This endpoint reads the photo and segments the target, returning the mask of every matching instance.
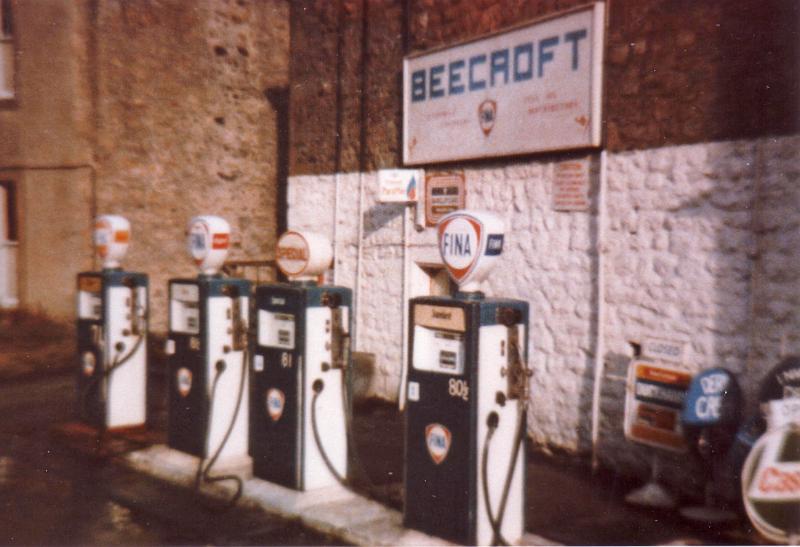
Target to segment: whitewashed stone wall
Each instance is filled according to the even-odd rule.
[[[554,212],[550,206],[554,161],[546,160],[466,167],[467,207],[495,211],[508,219],[503,262],[483,288],[486,293],[528,300],[532,310],[529,353],[534,372],[529,432],[538,446],[582,454],[591,450],[591,416],[598,328],[598,267],[604,269],[604,371],[601,388],[598,455],[604,464],[644,471],[650,449],[633,447],[623,439],[624,379],[634,346],[650,336],[687,341],[686,369],[692,372],[714,366],[725,366],[737,373],[750,396],[762,375],[777,361],[780,351],[800,352],[800,159],[800,137],[700,144],[607,155],[604,221],[597,212],[598,177],[594,178],[591,212]],[[376,173],[291,177],[289,192],[289,226],[322,231],[336,241],[336,283],[356,287],[356,270],[360,269],[361,288],[357,350],[375,353],[377,369],[370,388],[374,395],[394,401],[399,380],[402,336],[403,236],[403,206],[378,204]],[[418,232],[412,228],[408,248],[412,262],[436,257],[433,229]],[[357,265],[359,186],[364,192],[362,262]],[[606,228],[599,243],[601,221]]]

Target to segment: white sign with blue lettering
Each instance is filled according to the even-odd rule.
[[[481,39],[404,59],[404,162],[411,165],[437,162],[599,146],[601,142],[601,99],[604,21],[604,3],[595,4]]]

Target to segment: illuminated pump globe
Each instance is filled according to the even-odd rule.
[[[333,250],[331,242],[328,238],[321,234],[305,231],[290,230],[281,235],[276,246],[276,259],[277,265],[281,272],[291,280],[298,281],[313,281],[330,267],[333,257]]]
[[[122,260],[126,254],[130,243],[130,222],[125,218],[118,215],[102,215],[96,218],[94,230],[94,245],[96,254],[102,259],[102,267],[106,269],[119,268]]]
[[[223,265],[228,253],[230,241],[230,226],[227,221],[220,217],[211,215],[201,215],[193,218],[189,221],[187,232],[187,246],[190,253],[201,274],[206,275],[215,275]]]
[[[492,212],[469,210],[458,210],[441,218],[437,225],[437,233],[440,256],[450,276],[459,286],[462,292],[477,292],[481,282],[487,279],[503,249],[505,224],[502,218]]]

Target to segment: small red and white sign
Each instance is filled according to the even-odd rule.
[[[93,375],[96,365],[96,359],[94,353],[88,351],[83,353],[81,360],[82,364],[82,370],[84,375],[88,377]]]
[[[276,422],[281,418],[285,405],[285,396],[282,391],[274,388],[268,390],[266,397],[266,402],[267,412],[272,421]]]
[[[186,397],[191,390],[192,384],[192,372],[187,368],[183,367],[178,370],[176,374],[177,388],[178,392],[182,397]]]
[[[417,202],[424,175],[424,171],[415,169],[382,169],[378,171],[379,193],[378,201],[382,203],[412,203]]]
[[[425,430],[425,435],[426,445],[430,456],[433,462],[438,465],[442,463],[447,457],[451,445],[452,437],[451,432],[444,426],[438,423],[428,424]]]

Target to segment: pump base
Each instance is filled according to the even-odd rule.
[[[728,510],[712,506],[689,506],[683,507],[679,510],[681,516],[688,520],[709,525],[718,525],[729,524],[738,520],[739,518],[735,512]]]

